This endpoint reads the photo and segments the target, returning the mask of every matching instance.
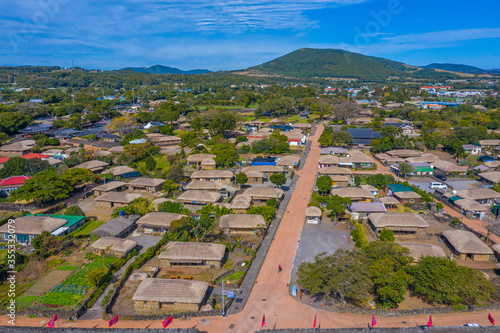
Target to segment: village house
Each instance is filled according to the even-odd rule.
[[[434,172],[446,175],[452,175],[450,174],[459,175],[465,175],[467,171],[467,169],[450,162],[441,160],[437,160],[430,163],[435,168]]]
[[[340,157],[339,167],[345,167],[353,169],[367,169],[376,167],[375,161],[371,158],[362,152],[358,151],[349,151],[349,157]]]
[[[154,193],[158,192],[162,190],[162,186],[165,181],[166,180],[162,179],[151,178],[142,177],[140,178],[135,179],[127,184],[129,188],[130,191],[140,191],[145,192]]]
[[[219,192],[223,190],[224,186],[222,183],[213,181],[191,181],[191,182],[187,184],[184,188],[184,190],[189,191],[187,190],[208,191]]]
[[[378,196],[378,189],[374,186],[367,184],[361,184],[359,187],[366,191],[370,192],[372,195],[377,196]]]
[[[35,140],[23,140],[17,142],[0,146],[0,155],[5,156],[21,156],[27,154],[31,151],[32,148],[36,146],[36,144]]]
[[[321,155],[319,159],[319,168],[330,167],[334,167],[339,165],[340,163],[340,158],[336,156],[332,155]]]
[[[352,142],[348,145],[351,147],[360,148],[371,147],[372,140],[382,138],[381,132],[376,132],[372,130],[374,129],[368,128],[359,128],[361,129],[353,128],[348,128],[347,131],[352,138]]]
[[[337,195],[341,197],[345,197],[351,199],[352,202],[372,202],[375,198],[375,196],[371,193],[370,192],[358,187],[347,187],[345,188],[336,188],[332,189],[330,193],[331,193],[332,196]]]
[[[119,179],[128,178],[131,176],[135,176],[139,175],[140,177],[140,173],[136,172],[133,168],[126,166],[116,166],[101,172],[101,175],[107,174],[111,174],[114,180],[115,179]]]
[[[109,164],[105,162],[97,160],[91,160],[93,161],[88,161],[80,164],[74,167],[75,169],[78,168],[88,169],[94,173],[99,173],[103,171]]]
[[[460,199],[453,202],[466,217],[471,219],[475,219],[482,220],[485,216],[485,212],[488,211],[488,208],[480,204],[476,201],[471,199]]]
[[[263,216],[259,214],[230,214],[221,216],[219,222],[219,226],[222,231],[227,234],[254,234],[258,230],[262,230],[266,228],[266,224],[265,220]]]
[[[153,144],[154,144],[161,147],[170,146],[175,146],[180,144],[181,142],[181,138],[176,136],[166,135],[160,135],[152,136],[148,134],[158,134],[156,133],[149,133],[147,134],[146,134]]]
[[[247,209],[251,208],[252,199],[251,197],[241,194],[240,195],[236,195],[231,202],[230,207],[233,211],[233,212],[237,214],[241,213],[245,213]]]
[[[489,184],[498,184],[500,181],[500,172],[498,171],[494,171],[492,172],[488,172],[480,173],[479,176],[481,180]]]
[[[444,250],[440,247],[436,245],[405,242],[398,242],[399,245],[410,250],[410,255],[414,260],[414,262],[418,262],[422,257],[432,256],[430,257],[446,257]]]
[[[322,223],[321,222],[322,215],[322,211],[320,208],[313,206],[311,206],[307,208],[305,212],[305,218],[307,223],[316,224]]]
[[[397,209],[400,202],[395,198],[391,196],[387,196],[389,197],[382,197],[381,196],[380,201],[385,204],[383,205],[387,208],[385,209]]]
[[[223,244],[195,242],[169,242],[165,248],[160,254],[158,258],[161,260],[162,266],[167,267],[179,266],[184,267],[201,267],[216,268],[218,269],[222,267],[226,252],[226,246]]]
[[[376,235],[380,235],[381,231],[385,229],[392,230],[396,236],[417,237],[423,237],[427,235],[426,229],[430,226],[420,215],[411,213],[388,212],[386,213],[373,213],[368,216],[369,225]]]
[[[135,230],[137,226],[136,221],[141,217],[137,215],[131,215],[129,216],[120,216],[112,219],[108,221],[104,224],[92,231],[91,234],[92,237],[100,238],[105,237],[124,238]]]
[[[137,244],[135,241],[121,238],[109,237],[103,237],[91,244],[92,253],[99,256],[113,256],[123,258],[127,256],[129,252],[136,248]]]
[[[208,159],[210,159],[215,162],[214,159],[216,156],[217,155],[209,154],[192,154],[187,157],[187,165],[195,167],[199,169],[202,165],[202,162]]]
[[[141,194],[135,193],[113,192],[108,192],[94,199],[96,201],[104,206],[111,207],[120,207],[125,206],[129,204],[134,200],[142,197]]]
[[[136,222],[138,231],[146,234],[159,233],[165,233],[169,228],[172,222],[177,221],[184,217],[188,217],[186,215],[164,212],[150,212],[142,217]]]
[[[330,175],[330,177],[332,181],[332,187],[347,187],[349,184],[350,178],[345,176],[339,175]]]
[[[326,148],[321,148],[320,153],[322,155],[333,155],[341,157],[345,157],[349,155],[349,151],[347,149],[339,147],[324,147]]]
[[[172,311],[181,312],[195,312],[200,310],[205,301],[208,288],[208,283],[200,281],[194,281],[175,279],[145,278],[138,287],[132,298],[135,308],[139,309],[154,310],[162,309],[167,313]]]
[[[14,176],[6,178],[0,180],[0,192],[1,196],[7,196],[13,191],[23,186],[24,182],[29,179],[31,179],[31,177],[27,176]]]
[[[246,174],[247,172],[254,171],[261,172],[268,177],[272,175],[277,173],[281,173],[283,174],[285,173],[285,169],[283,167],[275,165],[255,165],[251,166],[242,168],[241,172],[245,173]]]
[[[481,154],[481,147],[480,145],[466,144],[464,145],[462,145],[462,147],[465,151],[468,154],[473,155],[477,155]]]
[[[120,192],[124,191],[127,187],[125,182],[119,181],[111,181],[107,183],[99,186],[98,186],[93,189],[94,193],[96,196],[100,196],[106,193],[111,192]]]
[[[201,190],[203,191],[193,190],[189,190],[182,193],[177,199],[178,202],[187,204],[200,205],[213,204],[217,202],[221,199],[222,195],[220,193],[211,191]]]
[[[483,140],[479,140],[479,145],[480,143],[481,147],[488,148],[492,147],[496,148],[496,147],[500,146],[500,140],[498,139],[487,139]]]
[[[399,132],[403,135],[409,135],[413,133],[414,128],[412,124],[403,122],[402,123],[394,122],[396,123],[390,122],[385,122],[384,125],[386,126],[390,126],[395,127],[401,131]]]
[[[406,149],[395,149],[397,150],[392,150],[385,152],[388,155],[392,157],[408,158],[415,157],[420,157],[422,153],[414,150]]]
[[[474,261],[488,261],[493,252],[487,245],[471,232],[463,230],[445,230],[442,234],[457,256],[462,260],[470,259]]]
[[[266,178],[264,174],[265,173],[263,173],[259,171],[254,171],[250,170],[245,173],[247,177],[247,184],[251,184],[249,185],[256,184],[262,184]]]
[[[353,202],[348,208],[351,214],[351,217],[356,220],[362,219],[366,219],[370,214],[375,213],[383,213],[387,212],[385,205],[381,202]]]
[[[227,184],[231,183],[232,180],[234,176],[233,172],[228,170],[202,170],[194,172],[191,176],[190,175],[191,180],[204,181],[214,181],[223,183]]]
[[[404,191],[400,192],[394,192],[393,195],[401,204],[411,204],[420,203],[421,201],[421,196],[417,193],[413,191]]]
[[[300,155],[288,155],[280,158],[276,163],[276,165],[281,167],[286,168],[293,170],[297,168],[298,168],[300,161]]]
[[[500,193],[490,189],[486,188],[472,188],[464,190],[458,190],[455,195],[463,199],[470,199],[475,201],[483,205],[492,205],[496,200],[500,199]]]
[[[324,176],[322,175],[327,175],[331,177],[334,176],[343,176],[349,179],[351,179],[353,174],[352,170],[346,168],[334,167],[324,167],[326,168],[322,168],[318,169],[318,171],[319,175]]]
[[[270,198],[275,198],[279,201],[281,201],[284,195],[284,191],[278,188],[262,187],[253,187],[245,190],[243,194],[251,198],[253,203],[259,205],[265,204],[267,200],[272,199]]]

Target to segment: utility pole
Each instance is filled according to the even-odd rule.
[[[223,279],[221,280],[222,284],[222,317],[226,316],[225,315],[225,303],[224,290],[223,286],[224,288],[224,281]]]

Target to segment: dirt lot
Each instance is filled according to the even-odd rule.
[[[82,209],[88,218],[89,217],[95,218],[98,221],[108,221],[111,217],[112,211],[113,213],[114,208],[110,207],[103,207],[92,198],[87,198],[79,202],[79,205]]]
[[[37,281],[33,286],[23,293],[23,296],[41,296],[66,279],[70,275],[74,272],[72,271],[66,271],[54,270]]]

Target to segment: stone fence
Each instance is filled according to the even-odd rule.
[[[171,314],[153,315],[121,315],[110,313],[103,314],[103,319],[109,321],[114,317],[118,315],[121,321],[126,321],[128,320],[133,321],[141,321],[160,320],[164,320],[172,315],[173,319],[180,319],[201,317],[222,316],[222,310],[212,310],[210,311],[187,312],[181,313]]]
[[[107,333],[116,333],[120,332],[135,333],[151,333],[158,332],[158,329],[142,329],[108,328],[57,328],[57,323],[54,329],[47,327],[33,327],[5,326],[0,329],[2,333],[43,333],[47,332],[68,333],[100,333],[98,332]],[[174,329],[169,328],[167,332],[176,333],[199,333],[200,331],[195,328]]]
[[[483,332],[485,327],[484,326],[478,327],[467,327],[463,326],[449,327],[436,327],[434,326],[430,329],[425,325],[409,327],[393,328],[369,328],[367,322],[367,327],[363,328],[328,329],[320,329],[314,330],[313,328],[305,329],[259,329],[254,332],[259,333],[312,333],[316,331],[324,333],[376,333],[380,332],[389,333],[411,333],[424,332],[445,333],[449,332],[454,333]],[[487,331],[492,332],[500,332],[500,326],[488,326]]]

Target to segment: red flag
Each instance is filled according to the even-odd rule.
[[[372,315],[372,327],[374,327],[377,323],[376,319],[374,315]]]
[[[119,320],[119,319],[118,315],[117,315],[108,322],[109,326],[110,327],[111,327],[116,324]]]
[[[428,320],[427,325],[429,328],[432,327],[432,315],[429,316],[429,322]]]
[[[313,327],[314,328],[316,328],[317,319],[315,314],[314,320]]]
[[[49,321],[47,325],[51,328],[54,328],[55,324],[55,321],[59,320],[58,319],[57,315],[56,313],[50,321]]]
[[[263,315],[261,327],[264,327],[266,323],[265,320],[265,315]]]
[[[488,315],[488,319],[491,323],[494,327],[495,325],[495,321],[493,317],[492,317],[490,313]]]
[[[164,328],[165,328],[170,324],[172,323],[173,319],[173,318],[171,315],[170,317],[163,321],[162,323]]]

